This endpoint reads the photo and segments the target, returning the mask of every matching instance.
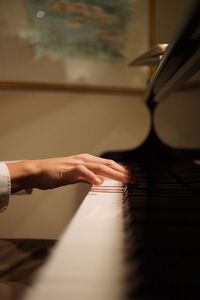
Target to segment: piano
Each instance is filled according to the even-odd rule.
[[[148,86],[145,98],[152,116],[152,127],[148,137],[144,143],[136,149],[125,152],[104,153],[104,157],[114,159],[128,166],[138,176],[138,183],[124,185],[112,180],[106,179],[103,185],[98,187],[93,186],[80,207],[70,224],[62,235],[50,258],[38,274],[33,285],[23,298],[27,300],[53,300],[57,299],[84,300],[88,299],[103,300],[147,300],[200,299],[200,149],[175,149],[161,142],[156,133],[153,122],[155,108],[171,93],[180,87],[200,69],[200,2],[197,0],[190,3],[190,7],[174,38],[171,42],[157,70]]]

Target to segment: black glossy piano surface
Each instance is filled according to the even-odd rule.
[[[182,299],[195,300],[200,299],[200,165],[194,161],[200,160],[200,149],[173,149],[160,141],[153,126],[153,114],[156,106],[169,94],[173,92],[200,69],[200,0],[193,0],[176,35],[172,41],[147,89],[146,101],[152,116],[152,127],[149,135],[145,142],[138,148],[125,152],[114,152],[106,153],[102,156],[125,163],[138,179],[138,183],[125,185],[123,203],[127,274],[125,279],[127,286],[127,300],[175,300]]]

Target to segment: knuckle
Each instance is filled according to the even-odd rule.
[[[74,169],[75,171],[79,172],[83,172],[84,168],[83,165],[79,164],[75,166]]]
[[[97,173],[98,172],[102,172],[104,169],[105,168],[101,165],[97,165],[95,169]]]
[[[73,158],[72,163],[77,164],[75,165],[79,164],[83,164],[84,162],[84,156],[83,158],[82,154],[79,154],[72,157]]]
[[[74,163],[77,165],[83,165],[84,164],[84,160],[80,158],[77,158]]]
[[[80,158],[84,160],[88,159],[89,158],[89,154],[85,153],[83,153],[79,155],[79,159]]]
[[[110,158],[107,162],[108,167],[109,166],[113,166],[117,164],[116,163],[114,160],[110,160]]]

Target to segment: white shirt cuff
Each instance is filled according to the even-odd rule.
[[[11,181],[10,174],[8,168],[6,164],[7,160],[6,162],[0,162],[0,212],[4,211],[7,207],[9,202],[9,200],[11,193]],[[30,188],[31,189],[22,190],[18,192],[17,192],[13,195],[19,195],[30,194],[32,193],[32,189]],[[16,161],[8,161],[11,162],[18,162]]]
[[[11,185],[10,174],[7,166],[6,163],[2,162],[0,162],[0,212],[4,211],[7,207],[9,202],[9,198],[11,193]]]

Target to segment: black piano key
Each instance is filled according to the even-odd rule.
[[[126,252],[126,260],[130,270],[127,274],[127,283],[129,286],[127,293],[127,299],[137,299],[135,300],[152,299],[195,299],[195,295],[200,293],[200,214],[200,178],[199,167],[193,169],[190,164],[182,165],[175,165],[171,164],[169,168],[158,166],[152,170],[150,166],[139,168],[138,165],[135,172],[139,180],[138,184],[129,184],[124,187],[123,199],[124,221]]]

